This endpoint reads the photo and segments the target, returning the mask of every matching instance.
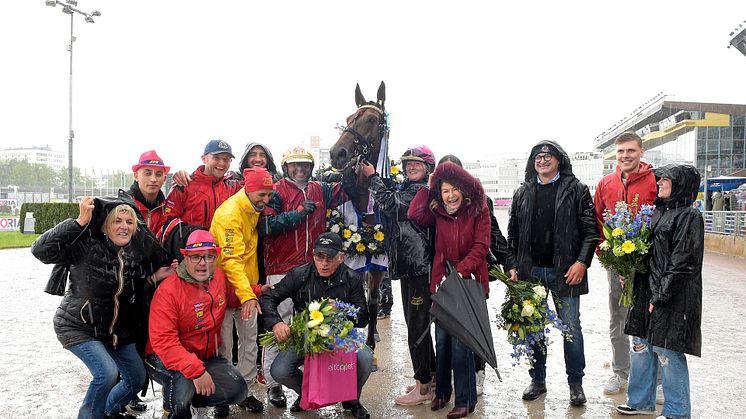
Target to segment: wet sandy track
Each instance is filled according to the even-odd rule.
[[[6,387],[0,402],[0,418],[36,417],[74,418],[90,377],[80,361],[61,347],[52,330],[52,317],[61,297],[48,296],[42,290],[52,267],[39,264],[26,249],[0,250],[5,266],[0,281],[0,299],[5,314],[0,320],[0,331],[4,355],[0,375]],[[554,342],[549,346],[547,396],[526,404],[519,397],[529,381],[526,365],[512,366],[504,331],[493,329],[493,336],[503,381],[499,383],[494,372],[488,369],[484,392],[472,417],[493,418],[593,418],[616,417],[613,406],[624,401],[624,395],[608,396],[603,394],[602,386],[611,373],[608,334],[607,286],[605,273],[596,261],[590,270],[590,294],[581,298],[581,314],[585,343],[586,365],[584,384],[588,402],[585,408],[570,407],[559,334],[554,331]],[[743,319],[746,314],[746,261],[707,252],[705,259],[703,342],[703,358],[689,357],[694,417],[740,418],[746,410],[742,373],[746,368],[745,332]],[[395,305],[392,317],[378,322],[382,340],[377,348],[380,370],[372,374],[363,392],[362,401],[374,418],[421,418],[444,417],[449,408],[436,413],[429,410],[429,405],[401,407],[393,405],[393,398],[408,384],[412,382],[410,361],[406,346],[406,331],[402,317],[398,283],[394,282]],[[329,407],[316,412],[293,414],[267,405],[264,415],[249,414],[233,407],[231,418],[257,417],[342,418],[351,416],[339,407]],[[149,410],[140,417],[161,418],[160,391],[156,384],[155,393],[148,391]],[[493,317],[502,299],[504,287],[493,282],[489,304]],[[264,386],[254,385],[254,393],[264,399]],[[296,397],[287,390],[290,403]]]

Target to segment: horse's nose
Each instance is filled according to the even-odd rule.
[[[346,148],[342,146],[337,147],[333,147],[330,151],[330,156],[332,165],[336,168],[340,169],[344,167],[348,160],[348,152]]]

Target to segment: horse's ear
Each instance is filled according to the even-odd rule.
[[[355,94],[355,98],[356,104],[359,107],[367,103],[360,89],[359,84],[356,84]]]
[[[377,99],[379,106],[383,107],[385,100],[385,84],[382,80],[377,93]]]

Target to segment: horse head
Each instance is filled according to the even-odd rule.
[[[376,166],[378,162],[383,140],[387,130],[387,118],[384,106],[385,100],[385,85],[382,80],[378,90],[376,101],[366,101],[358,84],[355,90],[355,101],[358,109],[346,119],[346,125],[343,129],[339,138],[330,150],[330,155],[332,166],[342,171],[343,176],[352,176],[356,166],[360,159],[364,159]],[[368,200],[368,181],[359,173],[357,179],[357,190],[361,192],[352,200],[359,211],[365,213]]]

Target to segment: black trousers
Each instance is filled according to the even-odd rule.
[[[418,345],[417,341],[430,326],[430,317],[429,310],[431,306],[431,297],[429,289],[429,275],[420,276],[400,280],[403,311],[408,333],[408,345],[414,371],[414,378],[424,384],[431,382],[432,374],[436,369],[436,362],[431,332],[427,334]]]

